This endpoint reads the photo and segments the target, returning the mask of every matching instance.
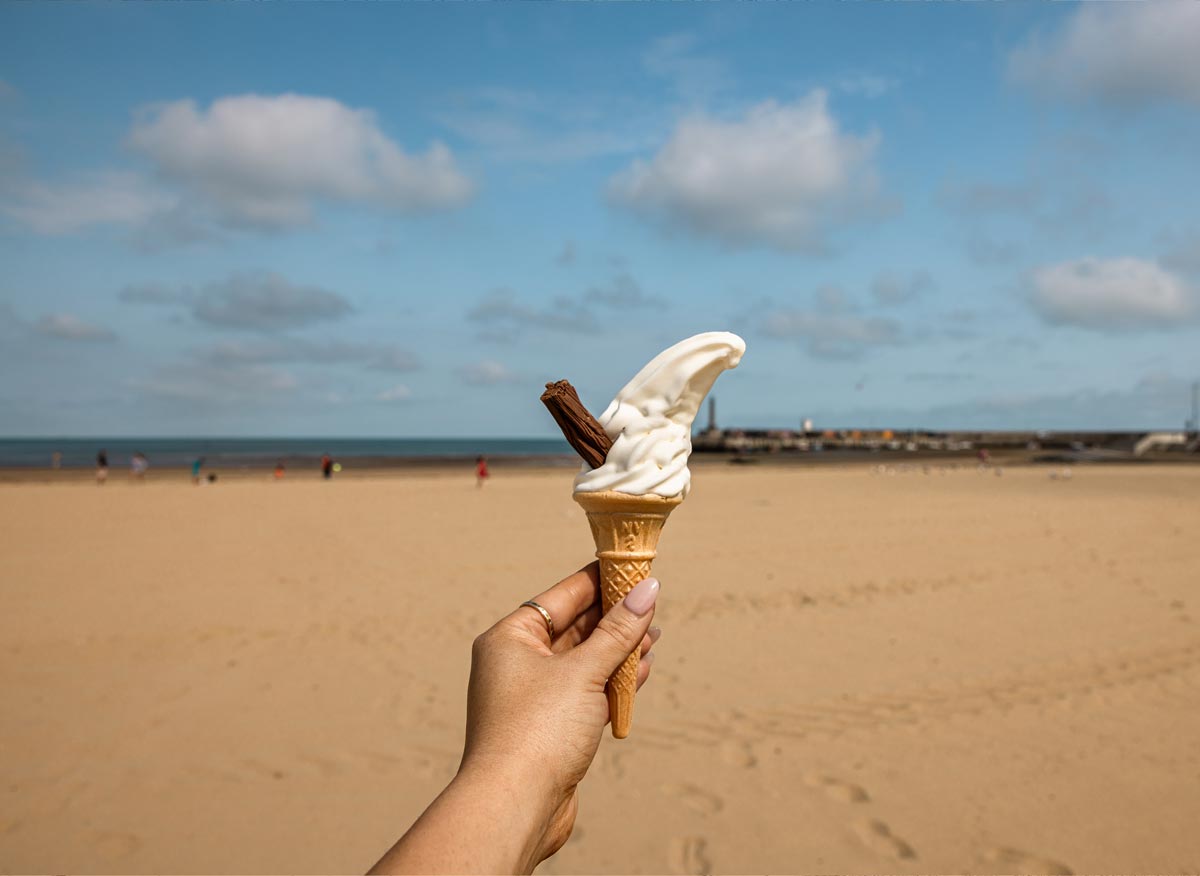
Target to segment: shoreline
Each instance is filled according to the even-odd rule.
[[[867,468],[882,466],[900,471],[915,468],[938,470],[974,469],[980,464],[974,451],[949,452],[869,451],[827,451],[823,452],[742,454],[695,452],[689,460],[690,467],[740,469],[794,469]],[[343,467],[332,480],[414,475],[473,478],[474,458],[441,455],[437,456],[352,457],[338,460]],[[1035,451],[1017,450],[992,452],[988,465],[995,468],[1077,466],[1128,467],[1200,465],[1200,456],[1177,454],[1148,454],[1141,457],[1075,458]],[[75,483],[95,480],[94,466],[0,466],[0,484]],[[493,472],[531,474],[560,473],[578,468],[580,460],[571,454],[488,456],[488,465]],[[219,480],[258,480],[272,476],[275,463],[264,460],[203,467],[202,478],[215,473]],[[153,465],[142,483],[191,481],[190,465]],[[307,458],[285,460],[286,473],[283,480],[321,480],[319,461]],[[109,466],[109,483],[136,483],[125,465]]]

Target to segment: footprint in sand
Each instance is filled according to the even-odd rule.
[[[669,864],[672,871],[679,874],[693,874],[693,876],[703,876],[712,872],[712,865],[708,855],[706,838],[692,836],[690,837],[679,837],[672,840],[669,852]]]
[[[854,824],[855,831],[861,841],[870,849],[896,859],[911,859],[916,858],[915,850],[906,842],[892,833],[890,827],[884,822],[874,819],[865,819]]]
[[[721,743],[719,752],[722,761],[731,766],[742,768],[749,768],[757,765],[757,760],[749,743],[740,740],[728,739]]]
[[[864,788],[856,784],[846,782],[831,776],[816,774],[809,774],[804,777],[805,783],[811,787],[822,789],[832,799],[846,803],[865,803],[870,801],[870,796]]]
[[[688,807],[699,813],[707,815],[715,814],[723,808],[723,800],[718,796],[691,784],[683,783],[663,786],[662,791],[667,794],[678,798]]]
[[[1055,876],[1070,876],[1074,872],[1066,865],[1057,861],[1010,847],[996,847],[988,851],[984,856],[990,867],[998,871],[1011,874],[1055,874]]]

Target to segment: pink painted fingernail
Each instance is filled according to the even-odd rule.
[[[648,634],[652,643],[656,643],[662,635],[662,629],[653,625],[648,631]]]
[[[625,606],[632,612],[639,617],[644,615],[654,607],[660,588],[660,582],[654,578],[646,578],[633,588],[624,599]]]

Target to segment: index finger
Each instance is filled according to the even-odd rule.
[[[570,627],[579,616],[599,600],[599,564],[594,561],[531,599],[542,607],[550,614],[556,636]],[[542,638],[547,645],[551,644],[551,637],[544,618],[534,609],[528,606],[520,606],[505,619]]]

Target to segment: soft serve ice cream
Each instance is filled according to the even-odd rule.
[[[690,485],[691,428],[702,402],[721,372],[737,366],[746,348],[743,339],[727,332],[711,332],[690,337],[657,355],[619,392],[598,420],[590,415],[566,380],[548,385],[542,399],[571,444],[585,460],[585,469],[575,478],[573,499],[586,513],[596,549],[602,610],[606,613],[623,600],[636,585],[650,577],[660,535],[669,515],[684,500]],[[624,738],[630,733],[640,662],[640,649],[635,649],[611,675],[606,686],[613,737]]]
[[[737,367],[745,350],[744,340],[729,332],[710,332],[693,336],[672,346],[651,360],[616,396],[598,420],[613,443],[602,466],[582,471],[575,479],[574,490],[578,492],[613,491],[638,496],[685,497],[690,487],[690,473],[687,464],[691,451],[691,426],[714,381],[723,371]]]

